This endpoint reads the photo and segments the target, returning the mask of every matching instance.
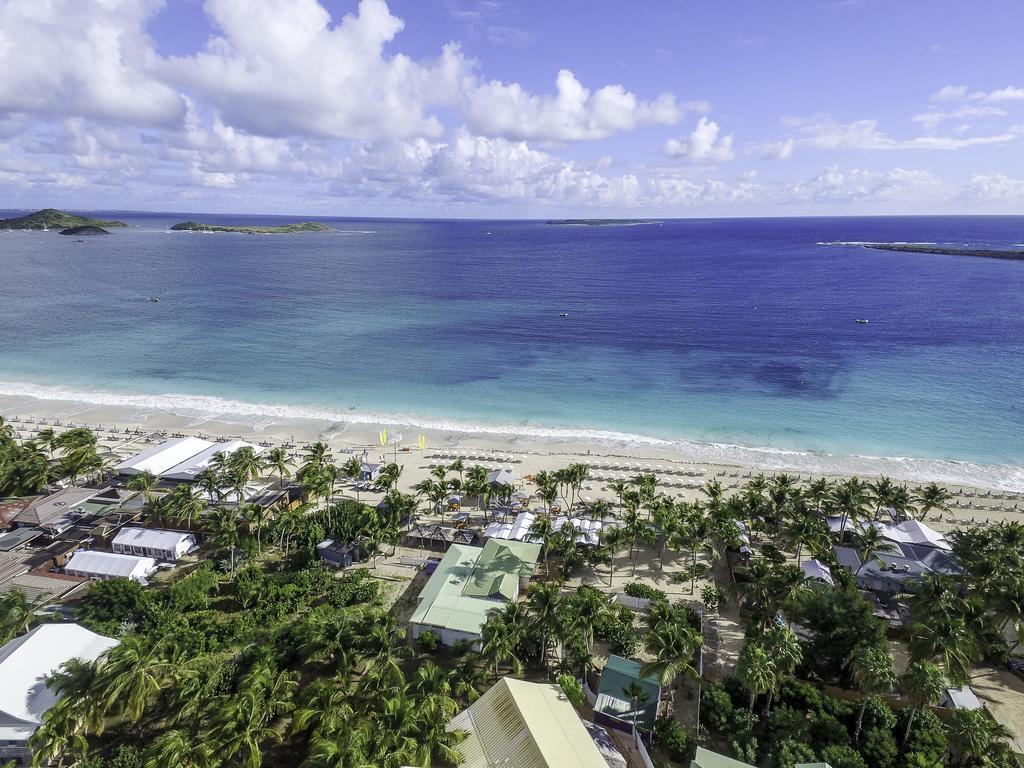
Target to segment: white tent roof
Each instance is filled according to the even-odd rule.
[[[196,542],[193,534],[166,530],[128,527],[121,529],[114,538],[113,543],[121,545],[164,550],[171,550],[175,548],[184,540],[189,542],[190,546]]]
[[[484,537],[505,540],[530,541],[537,542],[529,537],[529,530],[537,516],[535,512],[525,511],[518,514],[513,523],[491,523],[485,528]],[[603,528],[616,525],[616,523],[585,518],[561,515],[556,517],[552,521],[552,530],[557,533],[565,524],[570,523],[580,530],[577,537],[577,543],[596,544],[598,540],[598,535]]]
[[[43,624],[0,647],[0,712],[0,740],[22,740],[28,737],[42,721],[43,714],[53,706],[58,697],[46,685],[44,680],[70,659],[93,660],[117,644],[116,640],[96,634],[77,624]]]
[[[498,469],[492,471],[487,474],[487,482],[491,484],[504,485],[513,485],[516,481],[516,477],[510,470],[504,469]]]
[[[801,568],[806,576],[810,579],[816,581],[822,581],[830,585],[834,585],[834,581],[829,568],[825,565],[816,559],[812,558],[801,563]]]
[[[155,558],[88,550],[77,550],[65,566],[65,572],[110,578],[119,577],[140,581],[154,571],[158,565]]]
[[[264,448],[239,440],[229,442],[210,444],[209,447],[160,473],[163,478],[170,480],[192,481],[199,473],[208,468],[218,453],[223,453],[229,455],[241,448],[246,447],[252,448],[256,454],[260,454]]]
[[[968,684],[960,688],[947,688],[942,702],[942,706],[956,709],[982,709],[982,705],[973,690]]]
[[[159,445],[142,452],[118,464],[114,468],[119,474],[132,475],[147,472],[156,475],[160,475],[206,450],[215,443],[194,437],[170,438]]]
[[[882,526],[881,531],[886,538],[899,543],[913,544],[930,546],[946,550],[952,550],[944,536],[922,522],[914,520],[907,520],[897,525],[891,526]]]

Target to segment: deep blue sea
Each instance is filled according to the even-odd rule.
[[[786,449],[1024,464],[1024,261],[903,253],[820,245],[830,241],[929,242],[1002,246],[1024,243],[1024,217],[945,217],[674,220],[636,226],[548,226],[544,222],[321,219],[339,230],[330,234],[264,235],[168,233],[169,224],[191,218],[224,223],[285,222],[303,218],[108,213],[131,223],[131,228],[82,242],[50,232],[0,232],[0,394],[28,393],[30,384],[110,396],[145,395],[158,403],[244,401],[271,414],[331,411],[341,419],[392,414],[413,422],[528,432],[600,430],[639,436]]]

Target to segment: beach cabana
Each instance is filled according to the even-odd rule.
[[[114,470],[118,475],[131,476],[146,472],[159,476],[218,444],[193,437],[170,438],[160,444],[115,465]]]
[[[487,474],[487,483],[493,487],[504,485],[515,485],[517,481],[516,477],[510,470],[504,469],[498,469],[492,471]]]

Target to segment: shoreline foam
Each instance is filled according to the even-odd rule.
[[[407,429],[427,433],[431,444],[486,444],[493,447],[542,454],[582,454],[677,460],[690,463],[719,464],[766,470],[831,475],[888,475],[901,480],[975,486],[1017,492],[1024,491],[1024,467],[1011,464],[987,464],[961,460],[844,454],[684,440],[671,440],[611,430],[558,428],[452,421],[407,415],[346,411],[317,406],[255,403],[212,396],[177,394],[141,395],[0,380],[0,413],[30,413],[51,403],[66,404],[63,410],[111,409],[107,421],[135,424],[161,416],[181,419],[180,427],[194,429],[212,422],[234,425],[254,433],[306,424],[313,436],[345,437],[352,445],[373,445],[378,428]],[[408,445],[416,439],[410,434]]]

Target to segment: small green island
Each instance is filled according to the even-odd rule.
[[[111,234],[104,228],[92,225],[82,225],[61,230],[58,234],[65,235],[83,236],[104,235]]]
[[[563,219],[561,220],[549,220],[545,223],[550,226],[631,226],[662,223],[654,220],[628,219]]]
[[[125,222],[110,220],[101,220],[82,216],[51,208],[46,208],[21,217],[6,219],[0,219],[0,229],[31,230],[57,230],[64,234],[100,234],[96,232],[69,232],[65,230],[87,227],[98,229],[105,233],[108,228],[124,228],[128,226]]]
[[[251,234],[289,234],[311,232],[327,232],[334,231],[332,227],[318,222],[306,222],[275,226],[260,225],[246,226],[235,226],[203,223],[191,221],[187,221],[170,226],[170,230],[175,231],[210,232],[225,232]]]

